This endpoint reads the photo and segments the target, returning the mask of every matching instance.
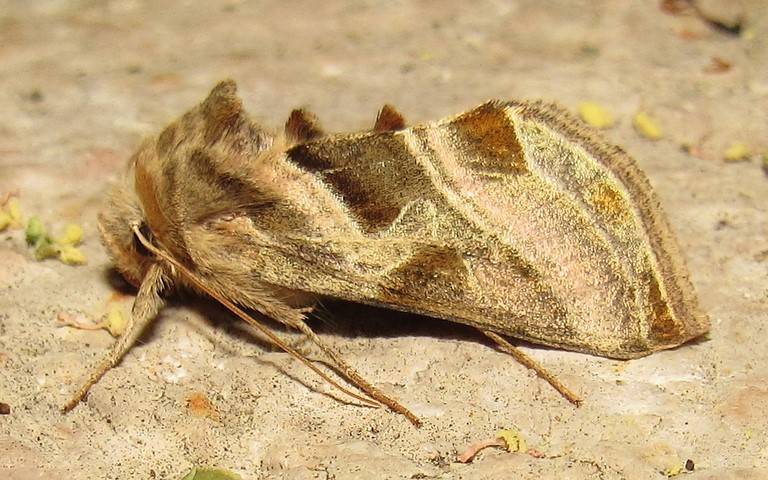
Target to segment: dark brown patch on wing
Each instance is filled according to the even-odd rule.
[[[503,104],[489,102],[459,116],[447,125],[451,133],[451,137],[455,142],[454,148],[462,152],[469,162],[469,167],[479,172],[484,173],[507,175],[527,173],[528,169],[523,152],[510,119],[506,116]]]
[[[436,301],[440,299],[446,299],[455,304],[460,304],[467,288],[467,270],[460,253],[454,248],[447,246],[439,246],[426,246],[418,251],[399,266],[388,273],[386,283],[379,299],[385,302],[402,305],[406,305],[411,301],[416,302],[421,310],[425,308],[424,302]],[[426,306],[427,311],[431,308]]]
[[[179,200],[174,207],[186,212],[179,218],[196,222],[202,222],[214,216],[253,213],[251,210],[264,207],[272,202],[267,193],[261,190],[252,182],[218,166],[215,158],[205,150],[199,149],[192,152],[184,166],[183,176],[187,177],[187,181],[181,181],[175,169],[171,169],[166,172],[173,191]],[[195,188],[186,188],[192,184]],[[196,178],[190,182],[188,178]]]
[[[310,172],[318,174],[341,198],[367,233],[378,232],[390,226],[403,208],[414,200],[435,197],[434,187],[427,174],[419,164],[401,136],[393,132],[355,136],[345,136],[299,145],[287,151],[288,158],[299,166]]]
[[[649,290],[648,295],[651,308],[651,321],[649,329],[649,333],[650,339],[654,342],[654,346],[673,345],[679,344],[681,340],[681,330],[679,324],[672,315],[666,299],[663,298],[660,286],[656,278],[651,274],[647,276],[649,283]]]
[[[403,115],[391,105],[385,104],[379,112],[376,119],[373,129],[374,132],[383,132],[401,130],[407,126]]]

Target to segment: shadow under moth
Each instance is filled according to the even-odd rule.
[[[163,296],[181,288],[214,298],[343,391],[368,404],[379,401],[418,424],[420,420],[404,406],[371,385],[309,328],[304,319],[320,298],[340,299],[434,317],[475,327],[548,381],[575,404],[580,400],[504,338],[508,337],[542,345],[625,360],[678,346],[709,331],[708,319],[699,309],[681,252],[649,183],[632,158],[555,105],[539,102],[489,102],[451,118],[409,127],[394,107],[384,106],[370,131],[350,134],[324,133],[314,115],[304,110],[293,110],[282,132],[273,135],[254,122],[244,110],[233,80],[219,83],[205,100],[169,126],[157,137],[146,140],[130,160],[127,173],[111,192],[106,210],[99,217],[100,234],[118,270],[138,289],[129,328],[64,410],[72,410],[99,378],[122,358],[164,304]],[[338,384],[248,314],[251,310],[303,332],[329,356],[342,375],[368,395],[363,397]]]

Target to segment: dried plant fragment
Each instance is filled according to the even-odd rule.
[[[83,265],[87,263],[87,259],[82,251],[76,247],[68,245],[64,245],[60,247],[58,256],[61,262],[67,265],[75,266],[76,265]]]
[[[84,235],[83,228],[76,224],[69,224],[65,227],[64,232],[61,236],[55,239],[48,234],[40,218],[36,214],[29,219],[25,232],[26,241],[30,246],[34,246],[34,250],[33,255],[36,261],[41,261],[50,258],[58,258],[64,264],[73,266],[87,263],[84,253],[75,246],[81,243]]]
[[[187,407],[192,415],[199,417],[204,417],[219,422],[221,419],[219,412],[206,395],[198,392],[193,392],[187,396]]]
[[[716,30],[729,35],[737,36],[742,33],[743,27],[742,11],[737,9],[738,2],[720,2],[719,10],[712,10],[712,5],[718,5],[718,2],[711,2],[706,6],[709,8],[701,8],[696,0],[662,0],[661,5],[662,11],[674,15],[687,15],[697,17],[710,27]]]
[[[663,133],[655,120],[646,112],[641,111],[636,113],[633,119],[633,124],[637,132],[644,137],[653,140],[659,139],[663,137]]]
[[[478,453],[485,448],[494,447],[505,447],[505,442],[500,438],[492,438],[490,439],[486,439],[476,443],[466,448],[458,457],[458,461],[462,463],[470,463]]]
[[[83,330],[99,330],[104,328],[104,324],[96,324],[88,323],[82,320],[67,312],[60,312],[57,316],[57,321],[63,325]]]
[[[101,237],[120,273],[139,289],[125,335],[64,409],[71,410],[101,376],[116,364],[163,307],[165,294],[186,289],[212,297],[326,379],[331,379],[243,310],[250,309],[301,331],[323,350],[344,376],[372,398],[418,424],[418,418],[404,406],[371,385],[309,328],[304,319],[321,298],[340,299],[422,314],[476,327],[509,353],[516,349],[501,336],[610,358],[631,359],[674,347],[707,333],[710,323],[699,309],[679,247],[647,179],[630,157],[560,108],[543,102],[489,102],[450,118],[409,127],[392,107],[383,108],[371,131],[348,134],[326,134],[310,112],[295,110],[280,133],[272,134],[254,122],[244,110],[232,80],[216,86],[207,99],[139,148],[121,182],[115,186],[99,222]],[[554,377],[538,366],[536,371],[566,394]],[[362,402],[371,402],[335,383],[336,387]]]
[[[18,200],[15,196],[15,191],[4,195],[0,200],[0,231],[3,231],[8,228],[17,229],[23,227],[23,221]]]
[[[9,227],[11,226],[12,221],[10,213],[4,210],[0,210],[0,232],[4,231],[5,230]]]
[[[751,153],[749,147],[743,142],[732,142],[726,149],[723,154],[723,158],[728,162],[737,162],[746,160],[750,157]]]
[[[22,228],[23,222],[20,206],[18,199],[12,197],[8,199],[4,210],[9,214],[10,220],[10,228]]]
[[[586,101],[578,103],[578,111],[580,116],[585,123],[593,128],[602,129],[606,129],[612,127],[615,123],[615,117],[604,106],[596,102]]]
[[[129,326],[130,320],[121,304],[113,304],[110,307],[105,319],[99,323],[95,324],[86,322],[74,316],[67,312],[60,312],[57,317],[57,321],[64,325],[83,330],[98,330],[103,329],[108,331],[112,336],[117,338],[123,335]]]
[[[505,429],[497,432],[497,437],[502,439],[508,452],[528,451],[526,442],[519,431],[515,430]]]
[[[121,337],[126,331],[130,322],[123,305],[117,304],[112,304],[106,318],[103,324],[104,328],[114,337]]]
[[[483,440],[468,447],[458,457],[459,462],[464,463],[470,463],[478,453],[482,450],[489,447],[498,447],[506,449],[509,452],[528,452],[533,458],[540,458],[544,455],[540,451],[533,449],[528,449],[526,441],[518,430],[504,429],[497,432],[495,438]]]
[[[729,71],[732,67],[731,63],[721,58],[717,57],[713,57],[709,65],[708,65],[703,69],[705,73],[723,73]]]
[[[56,242],[62,245],[76,246],[83,242],[84,232],[83,228],[79,225],[74,223],[70,223],[65,226],[64,231],[62,235],[56,239]]]

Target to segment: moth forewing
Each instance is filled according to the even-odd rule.
[[[612,356],[619,358],[632,358],[679,345],[708,332],[709,321],[699,308],[679,246],[648,180],[632,158],[619,148],[610,144],[597,133],[582,125],[556,106],[536,102],[517,105],[518,130],[528,145],[552,144],[557,146],[552,153],[561,154],[563,149],[572,153],[562,153],[564,161],[554,162],[545,155],[535,155],[529,146],[530,156],[537,170],[566,195],[591,222],[593,234],[584,236],[587,243],[594,244],[590,239],[601,239],[611,246],[615,262],[611,271],[630,292],[625,301],[628,306],[622,331],[632,331],[636,338],[626,335],[626,341]],[[609,277],[606,282],[617,283]],[[612,319],[614,324],[623,324]]]
[[[415,416],[360,377],[304,323],[304,313],[320,296],[343,299],[417,313],[475,326],[569,395],[553,377],[516,352],[500,335],[566,349],[619,358],[631,358],[678,345],[707,332],[708,322],[698,309],[677,244],[647,180],[632,159],[556,107],[541,103],[488,103],[446,120],[407,127],[401,114],[388,105],[381,110],[371,131],[352,134],[326,134],[310,112],[294,110],[280,135],[267,133],[243,112],[233,81],[221,82],[205,101],[168,127],[158,138],[145,142],[133,158],[126,182],[116,187],[102,221],[102,238],[118,268],[133,284],[143,284],[153,265],[160,265],[165,282],[207,294],[237,313],[245,306],[302,331],[318,344],[356,385],[397,412]],[[112,353],[113,364],[127,348]],[[136,241],[146,236],[144,248]]]
[[[537,343],[617,358],[629,358],[676,346],[707,331],[708,321],[698,310],[679,251],[647,181],[630,157],[601,139],[556,107],[540,103],[490,103],[443,121],[389,133],[352,136],[302,144],[287,151],[287,161],[317,176],[340,199],[336,211],[349,212],[363,231],[345,245],[311,242],[303,247],[307,259],[297,270],[310,271],[313,258],[360,259],[327,276],[328,282],[318,282],[314,272],[305,283],[283,284],[295,288],[313,288],[317,293],[431,315]],[[343,283],[344,272],[367,272],[372,283],[349,291]],[[275,283],[302,276],[281,271]],[[336,237],[331,229],[320,236],[329,239]]]

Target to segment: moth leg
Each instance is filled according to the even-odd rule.
[[[354,369],[341,358],[336,351],[320,339],[314,331],[303,321],[295,322],[295,326],[303,333],[325,353],[335,364],[350,381],[372,398],[385,405],[395,412],[403,415],[416,426],[421,426],[421,420],[412,412],[396,400],[386,395],[371,384],[366,380]]]
[[[117,364],[136,342],[146,327],[157,315],[164,302],[159,296],[159,292],[163,289],[165,278],[159,265],[155,264],[149,270],[142,283],[133,306],[132,313],[128,320],[125,333],[118,339],[109,355],[91,374],[87,380],[62,409],[62,413],[67,413],[80,403],[87,395],[91,387],[100,380],[105,373]]]
[[[371,398],[388,407],[395,412],[403,415],[417,427],[421,425],[420,419],[403,405],[380,391],[368,382],[347,363],[341,357],[336,351],[320,339],[304,320],[307,309],[296,309],[280,303],[265,298],[260,302],[255,302],[251,298],[251,307],[291,328],[296,328],[320,348],[333,362],[345,377]],[[371,402],[343,387],[332,379],[302,355],[288,345],[268,329],[257,322],[242,310],[227,299],[213,293],[214,298],[250,325],[256,328],[263,333],[282,349],[299,360],[333,386],[343,392],[361,401],[371,404]]]
[[[487,330],[478,329],[484,334],[496,343],[502,351],[514,357],[520,363],[536,372],[537,375],[546,381],[560,393],[565,398],[574,405],[579,406],[582,400],[573,393],[553,375],[542,367],[516,347],[502,337],[495,333]]]

